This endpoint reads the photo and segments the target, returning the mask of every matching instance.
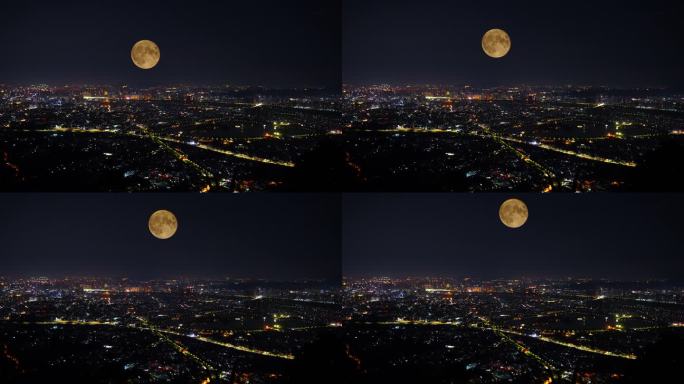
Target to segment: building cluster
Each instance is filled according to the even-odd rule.
[[[684,337],[684,287],[663,281],[626,282],[584,279],[542,280],[493,280],[430,278],[381,278],[345,279],[342,289],[317,282],[280,282],[247,279],[134,281],[127,279],[80,278],[58,279],[42,278],[4,279],[0,279],[0,340],[3,344],[2,373],[4,380],[32,381],[67,375],[76,380],[117,380],[128,382],[180,382],[289,383],[309,374],[336,380],[343,376],[364,382],[404,382],[421,379],[439,383],[457,378],[464,383],[532,382],[607,383],[630,378],[663,337]],[[319,369],[320,361],[331,361],[329,371]]]
[[[661,90],[644,89],[628,90],[582,87],[523,87],[480,89],[468,86],[376,86],[344,87],[342,95],[309,89],[277,90],[254,87],[195,87],[187,86],[132,89],[126,86],[73,86],[55,87],[40,85],[24,87],[0,86],[0,189],[15,191],[221,191],[288,190],[401,191],[500,191],[569,192],[650,190],[667,189],[668,166],[683,159],[678,158],[684,139],[684,97]]]

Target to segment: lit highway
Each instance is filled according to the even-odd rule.
[[[171,334],[176,336],[185,337],[190,337],[196,340],[200,341],[243,352],[282,359],[291,360],[295,359],[294,355],[288,354],[283,354],[274,352],[266,351],[225,342],[220,341],[201,336],[188,336],[188,335],[169,330],[165,330],[153,328],[150,328],[166,334]]]
[[[464,325],[459,322],[448,322],[432,320],[413,320],[397,319],[396,321],[382,322],[369,322],[361,323],[369,325],[373,324],[382,325],[405,325],[428,326],[464,326],[474,328],[482,328],[491,330],[497,333],[503,333],[526,337],[533,337],[523,333],[494,326],[484,319],[480,318],[488,326],[481,327],[470,325]],[[638,356],[631,354],[624,354],[576,344],[562,341],[542,336],[534,337],[534,338],[541,341],[550,343],[591,353],[620,358],[634,360]]]
[[[154,135],[155,140],[162,140],[168,142],[172,142],[177,144],[188,145],[205,150],[240,159],[267,164],[291,168],[295,166],[293,162],[274,160],[265,158],[227,150],[200,143],[196,144],[189,144],[185,141],[169,137]],[[151,138],[147,136],[130,133],[124,133],[117,130],[93,128],[78,128],[56,127],[50,129],[36,130],[39,132],[58,132],[81,133],[86,133],[95,134],[100,133],[121,134],[141,138]],[[142,130],[144,128],[139,126]],[[200,166],[195,164],[198,168]]]
[[[543,149],[583,159],[628,167],[635,167],[638,165],[634,162],[618,160],[578,152],[556,147],[546,144],[540,143],[536,144],[532,144],[528,141],[500,135],[493,133],[487,125],[483,124],[478,125],[485,131],[486,135],[482,135],[482,137],[493,138],[498,141],[503,145],[501,141],[507,141],[521,144],[530,145]],[[436,134],[440,133],[444,134],[453,133],[457,131],[450,129],[446,129],[423,127],[396,127],[398,128],[380,130],[377,132],[392,133],[405,133],[428,134]],[[519,157],[525,161],[531,163],[544,172],[549,176],[554,176],[548,169],[533,161],[525,154],[505,144],[504,146],[516,152]],[[604,136],[595,139],[606,139]],[[652,135],[642,135],[650,137]]]
[[[142,318],[138,317],[143,326],[127,325],[123,325],[118,322],[87,320],[74,320],[56,319],[52,321],[30,322],[19,322],[16,324],[27,325],[58,325],[81,326],[115,326],[146,330],[154,333],[160,335],[164,334],[182,337],[189,337],[199,341],[212,344],[242,352],[287,360],[293,360],[295,355],[267,351],[220,341],[201,336],[192,336],[174,331],[154,327]],[[201,360],[179,344],[176,344],[177,349],[185,355]],[[207,363],[203,362],[203,365],[211,368]],[[166,341],[171,340],[165,337]]]
[[[511,151],[523,161],[531,165],[541,172],[542,172],[545,177],[550,178],[554,178],[555,176],[553,172],[549,169],[543,166],[537,162],[531,159],[528,155],[505,142],[503,138],[491,132],[490,128],[484,124],[478,125],[486,132],[487,136],[494,139],[501,145]]]
[[[285,167],[293,167],[296,165],[294,163],[285,161],[273,160],[241,153],[218,148],[211,146],[199,143],[192,146],[202,149],[241,159],[246,160]],[[184,141],[172,138],[166,137],[158,137],[162,140],[175,143],[187,145],[191,145]]]
[[[137,125],[143,132],[147,138],[151,140],[171,154],[180,161],[181,161],[187,164],[204,177],[208,179],[214,178],[211,172],[189,159],[187,155],[163,142],[159,137],[151,133],[146,127],[142,125]]]
[[[569,348],[580,350],[586,352],[604,355],[614,357],[633,360],[638,358],[633,354],[625,354],[603,350],[586,346],[562,341],[542,336],[538,336],[533,338],[538,339],[538,340],[563,346]],[[492,327],[492,329],[502,332],[519,336],[527,337],[534,337],[529,335],[519,332],[500,328],[496,328]]]
[[[541,143],[535,144],[531,144],[526,141],[509,137],[499,136],[502,140],[504,140],[521,144],[532,145],[544,149],[568,155],[577,157],[582,159],[600,162],[628,167],[635,167],[638,165],[636,163],[627,161],[616,160],[602,157],[574,151],[564,149],[556,147]]]

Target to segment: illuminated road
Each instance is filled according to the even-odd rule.
[[[430,326],[464,326],[479,329],[485,328],[498,333],[500,332],[526,337],[532,337],[527,334],[494,326],[484,319],[480,318],[488,326],[484,327],[480,327],[469,325],[463,325],[459,322],[428,321],[424,320],[411,320],[397,319],[396,321],[384,322],[367,322],[361,323],[369,325],[375,324],[380,325],[407,325]],[[614,352],[604,350],[562,341],[542,336],[534,337],[534,338],[538,340],[559,345],[569,348],[580,350],[586,352],[632,360],[637,359],[637,356],[632,354],[625,354]]]
[[[464,325],[460,322],[449,322],[433,320],[411,320],[399,319],[395,321],[379,322],[363,322],[359,324],[374,325],[404,325],[427,326],[449,326],[491,330],[514,344],[525,354],[537,360],[548,369],[555,369],[552,365],[533,353],[525,346],[505,336],[507,334],[523,337],[530,337],[540,341],[554,344],[590,353],[631,360],[637,359],[637,355],[614,352],[554,339],[543,336],[535,336],[512,330],[502,328],[492,325],[487,320],[480,318],[487,325],[483,327],[472,325]],[[18,324],[29,325],[62,325],[85,326],[116,326],[147,330],[159,335],[164,334],[190,338],[203,342],[247,353],[288,360],[295,359],[294,355],[263,350],[216,340],[202,336],[192,336],[175,331],[154,327],[139,317],[144,326],[123,325],[118,322],[71,320],[56,319],[52,321],[34,322],[18,322]],[[196,360],[211,369],[209,365],[198,357],[192,354],[179,344],[174,342],[180,352]]]
[[[183,337],[189,337],[202,342],[209,343],[231,349],[243,352],[265,356],[290,360],[294,359],[294,355],[282,354],[275,352],[265,351],[253,348],[251,348],[234,344],[215,340],[201,336],[192,336],[174,331],[157,328],[148,323],[145,319],[138,317],[139,320],[145,325],[144,329],[150,330],[154,332],[158,332]]]
[[[527,347],[523,344],[515,340],[508,336],[501,330],[493,327],[489,321],[485,318],[478,316],[478,318],[486,324],[488,329],[492,330],[494,332],[505,341],[506,341],[512,344],[522,353],[527,356],[532,358],[539,363],[546,369],[552,371],[557,371],[557,368],[550,363],[545,360],[540,356],[534,353]]]
[[[511,344],[522,353],[526,356],[532,358],[548,370],[553,371],[558,370],[553,365],[545,360],[540,356],[534,353],[526,346],[521,343],[514,340],[501,331],[492,327],[485,327],[484,329],[490,330],[497,334],[502,340]],[[432,320],[413,320],[397,319],[396,321],[386,322],[366,322],[362,324],[371,325],[405,325],[428,326],[451,326],[481,329],[483,328],[470,325],[465,326],[458,322],[448,322]],[[479,318],[487,324],[489,324],[484,318]]]
[[[611,159],[593,155],[586,154],[551,146],[546,144],[541,143],[537,144],[530,144],[529,142],[522,140],[508,137],[498,136],[503,140],[529,145],[556,152],[568,155],[577,157],[583,159],[628,167],[636,167],[637,163]]]
[[[21,372],[21,373],[25,373],[24,369],[21,366],[21,364],[18,358],[12,354],[9,348],[9,345],[5,344],[3,346],[2,355],[5,359],[9,361],[14,365],[15,369]]]
[[[243,352],[282,359],[291,360],[295,359],[294,355],[267,351],[257,349],[216,340],[200,336],[193,337],[179,332],[157,328],[148,323],[145,319],[138,317],[143,326],[127,325],[123,325],[118,322],[97,321],[71,320],[56,319],[52,321],[32,322],[17,322],[17,324],[28,325],[61,325],[84,326],[117,326],[141,330],[147,330],[159,334],[168,334],[183,337],[189,337],[202,342],[208,343]],[[195,356],[188,352],[184,347],[182,353],[191,357]],[[207,367],[211,368],[208,364],[204,363]]]
[[[521,160],[527,164],[535,168],[547,178],[554,178],[556,177],[552,170],[535,161],[527,154],[515,148],[505,141],[503,137],[501,137],[491,132],[490,127],[484,124],[479,124],[479,127],[485,131],[486,135],[477,135],[484,138],[493,139],[500,145],[514,154]],[[398,128],[381,130],[378,132],[391,133],[402,133],[437,134],[458,133],[458,130],[423,127],[396,127]],[[542,191],[545,192],[549,192],[552,188],[551,184]]]
[[[633,354],[625,354],[613,352],[567,342],[562,341],[542,336],[533,337],[538,340],[563,346],[569,348],[571,348],[587,352],[626,359],[633,360],[637,359],[637,356]],[[531,336],[520,332],[493,327],[492,329],[502,332],[519,336],[532,337]]]
[[[545,369],[555,371],[558,369],[538,355],[532,352],[528,347],[506,335],[504,332],[494,330],[494,332],[498,334],[503,340],[508,342],[514,345],[520,352],[529,357],[533,359],[542,365]]]
[[[479,124],[480,128],[484,130],[486,134],[479,136],[497,141],[502,146],[516,155],[519,159],[532,166],[542,173],[547,178],[555,178],[555,175],[552,170],[531,159],[529,155],[515,148],[502,139],[504,138],[497,135],[493,134],[488,126],[484,124]],[[427,133],[431,134],[442,133],[457,133],[456,130],[449,129],[414,127],[396,127],[398,128],[379,131],[387,133],[393,132],[402,133]],[[546,187],[545,192],[549,190],[549,187]]]
[[[204,177],[210,179],[214,177],[211,172],[189,159],[188,156],[176,149],[163,142],[161,138],[149,132],[146,126],[138,125],[138,129],[139,127],[146,136],[145,137],[153,141],[162,148],[166,150],[179,160],[189,165],[193,168]]]
[[[188,336],[188,335],[169,330],[158,329],[158,331],[167,334],[171,334],[176,336],[185,337],[190,337],[196,340],[208,343],[243,352],[282,359],[291,360],[295,359],[294,355],[288,354],[283,354],[275,352],[265,351],[220,341],[201,336]]]
[[[532,144],[528,141],[518,139],[499,135],[492,133],[489,127],[484,124],[478,124],[486,133],[485,137],[528,145],[532,145],[539,148],[560,153],[571,156],[577,157],[582,159],[629,167],[635,167],[638,165],[634,162],[617,160],[564,149],[541,143],[537,144]],[[381,130],[378,132],[393,133],[455,133],[456,130],[424,127],[397,127],[399,128]],[[528,156],[522,153],[518,153],[527,163],[531,161]],[[531,162],[536,166],[545,171],[550,172],[538,163]],[[606,137],[599,137],[595,140],[606,140]],[[518,152],[517,150],[507,145],[508,148]],[[644,137],[650,137],[653,135],[640,135]],[[544,139],[539,137],[539,140]]]
[[[9,161],[9,155],[5,150],[3,153],[3,157],[4,165],[14,171],[15,176],[18,178],[20,175],[20,170],[18,166],[14,164]]]
[[[154,136],[156,139],[179,144],[188,145],[205,150],[245,160],[291,168],[296,166],[293,162],[274,160],[265,158],[227,150],[199,143],[195,145],[189,144],[185,141],[169,137],[159,136]],[[56,127],[56,128],[40,130],[38,132],[59,132],[82,133],[89,133],[93,134],[98,133],[105,133],[118,134],[142,138],[149,138],[146,136],[129,133],[125,133],[115,130],[107,129],[89,128],[85,129],[79,128],[74,128]]]
[[[525,153],[515,148],[509,144],[505,142],[503,138],[491,132],[490,127],[484,124],[479,124],[480,128],[484,130],[487,135],[486,136],[495,140],[501,145],[505,147],[516,154],[521,160],[531,165],[541,172],[542,172],[545,177],[550,178],[555,178],[555,174],[549,169],[545,167],[533,160]]]
[[[131,327],[137,329],[143,329],[183,337],[190,337],[196,340],[243,352],[277,358],[290,360],[294,359],[294,355],[267,351],[257,349],[220,341],[201,336],[191,336],[175,331],[156,328],[142,320],[146,326],[142,327]],[[541,336],[534,337],[524,333],[494,326],[488,322],[484,322],[488,325],[484,328],[497,332],[525,337],[532,337],[538,340],[586,352],[608,356],[632,360],[637,359],[637,355],[619,353],[572,343]],[[378,322],[362,322],[362,324],[371,325],[405,325],[428,326],[464,326],[459,322],[449,322],[433,320],[429,321],[425,320],[413,320],[397,319],[396,321]],[[54,325],[75,325],[98,326],[122,326],[117,322],[93,321],[69,320],[57,319],[53,321],[37,322],[22,322],[19,324]],[[330,327],[330,325],[317,327],[301,327],[301,329],[306,329]],[[467,327],[476,328],[481,328],[468,325]],[[544,363],[550,367],[552,366],[546,362]]]
[[[76,325],[99,326],[117,326],[121,325],[117,322],[96,321],[70,320],[56,319],[52,321],[34,322],[22,322],[19,324],[28,325]]]
[[[149,329],[153,332],[164,341],[168,343],[173,347],[180,353],[185,356],[193,360],[200,365],[203,369],[215,371],[216,369],[210,364],[191,352],[184,346],[178,342],[175,341],[166,336],[161,332],[153,329]]]
[[[192,146],[206,150],[237,158],[252,161],[259,162],[272,165],[276,165],[286,167],[293,167],[296,165],[294,163],[290,162],[275,160],[268,159],[264,158],[231,151],[214,147],[207,145],[198,143]],[[161,140],[187,145],[191,145],[184,141],[172,138],[159,136]]]

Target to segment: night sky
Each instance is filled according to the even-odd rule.
[[[339,88],[340,80],[341,29],[340,0],[295,0],[225,1],[203,0],[182,1],[174,0],[142,0],[100,1],[70,0],[60,1],[34,0],[5,2],[2,7],[3,25],[0,31],[2,58],[0,62],[0,83],[21,84],[47,83],[57,85],[68,83],[153,85],[170,83],[260,85],[271,87],[318,87]],[[149,71],[138,70],[131,62],[130,51],[134,43],[142,39],[154,40],[161,48],[161,61],[157,67]]]
[[[163,278],[193,277],[208,278],[238,277],[275,279],[279,280],[312,279],[340,281],[340,197],[335,195],[304,195],[262,194],[234,195],[156,194],[1,194],[0,199],[0,275],[61,277],[82,275],[100,277]],[[149,215],[159,209],[168,209],[175,213],[179,222],[178,232],[170,240],[158,240],[149,233],[147,225]]]
[[[628,279],[665,278],[684,279],[683,236],[684,200],[681,195],[643,194],[594,194],[581,195],[425,194],[346,194],[342,198],[335,194],[258,194],[236,195],[159,194],[0,194],[0,276],[106,276],[140,278],[200,277],[204,278],[247,277],[285,280],[302,279],[324,279],[337,282],[341,274],[348,276],[434,276],[495,278],[504,277],[586,277]],[[514,231],[502,225],[497,215],[500,203],[511,197],[521,197],[529,207],[530,219],[524,227]],[[179,219],[179,230],[171,240],[156,240],[146,228],[149,215],[159,209],[170,209]]]
[[[0,83],[46,83],[58,85],[68,83],[153,85],[186,83],[202,85],[222,84],[261,85],[272,87],[324,87],[337,89],[342,79],[349,84],[382,83],[428,83],[489,85],[535,84],[552,85],[573,83],[627,87],[638,86],[683,87],[684,51],[681,46],[680,20],[684,5],[680,0],[627,1],[607,0],[576,2],[571,1],[381,0],[263,0],[258,2],[157,0],[102,2],[79,0],[58,1],[38,0],[4,3],[0,43],[4,47],[0,67]],[[486,30],[496,27],[509,31],[513,42],[512,52],[502,60],[492,60],[482,53],[479,40]],[[129,57],[131,46],[141,38],[158,42],[163,56],[159,65],[149,72],[133,67]]]
[[[506,0],[426,0],[422,1],[392,0],[346,0],[343,18],[343,82],[350,84],[466,84],[488,86],[530,84],[535,85],[559,85],[572,84],[626,87],[684,87],[681,18],[684,13],[684,3],[678,0],[631,1],[605,0],[590,1]],[[508,56],[499,60],[488,58],[481,50],[481,36],[490,28],[502,28],[511,35],[512,49]]]
[[[344,196],[344,237],[343,270],[345,276],[414,276],[477,277],[481,278],[560,277],[584,277],[626,279],[667,278],[684,279],[684,236],[684,200],[681,195],[573,194],[549,195],[534,194],[515,196],[496,194],[362,194]],[[519,197],[527,203],[531,216],[525,226],[517,230],[508,229],[498,219],[499,204],[511,197]]]

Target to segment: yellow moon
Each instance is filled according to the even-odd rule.
[[[527,222],[529,213],[526,204],[522,201],[518,199],[508,199],[500,207],[499,212],[499,216],[502,223],[507,227],[515,229],[522,227]]]
[[[151,215],[149,219],[148,226],[150,233],[157,238],[164,240],[171,238],[176,233],[178,226],[178,222],[175,216],[172,212],[165,210],[158,210]]]
[[[491,29],[485,33],[482,39],[482,49],[487,55],[493,58],[501,58],[507,55],[511,48],[511,40],[509,35],[504,30],[498,29]]]
[[[150,69],[156,66],[160,59],[160,49],[155,43],[149,40],[141,40],[134,45],[131,51],[131,59],[136,66],[142,69]]]

